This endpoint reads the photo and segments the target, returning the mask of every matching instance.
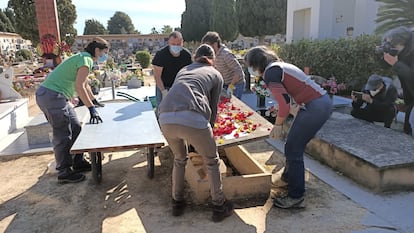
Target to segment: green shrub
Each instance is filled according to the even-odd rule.
[[[28,60],[32,59],[32,55],[33,56],[31,52],[27,49],[21,49],[16,52],[15,57],[22,61],[24,60]]]
[[[381,66],[380,57],[375,52],[375,46],[379,45],[381,40],[379,36],[366,35],[362,35],[353,39],[346,39],[306,40],[299,41],[289,44],[285,44],[279,47],[273,47],[282,60],[294,64],[300,68],[310,67],[310,74],[321,76],[325,78],[335,77],[338,83],[344,82],[347,86],[348,91],[352,89],[357,90],[361,89],[371,74],[376,73],[383,76],[392,77],[391,68]]]
[[[137,51],[135,55],[136,59],[135,60],[140,63],[141,67],[143,68],[147,68],[149,66],[151,57],[150,53],[147,51]]]

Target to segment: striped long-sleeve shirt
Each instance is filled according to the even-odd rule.
[[[233,84],[237,84],[245,82],[243,69],[242,67],[235,56],[226,46],[222,45],[221,46],[219,50],[216,55],[215,63],[215,67],[221,74],[224,80],[224,85],[228,85],[232,82],[233,78],[237,75],[240,79],[237,81],[233,82]]]

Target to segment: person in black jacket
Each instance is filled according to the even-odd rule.
[[[395,102],[398,96],[398,92],[396,87],[391,83],[391,79],[374,74],[369,77],[369,78],[365,87],[362,94],[357,94],[354,91],[351,95],[353,100],[352,105],[353,108],[351,112],[351,115],[359,119],[365,120],[371,122],[384,122],[384,127],[390,128],[392,122],[396,115],[397,111]]]
[[[406,111],[404,125],[404,132],[411,135],[414,127],[414,115],[413,111],[414,99],[414,32],[408,28],[401,26],[387,31],[383,36],[383,41],[382,46],[379,47],[379,51],[383,54],[383,58],[386,63],[392,66],[392,70],[396,72],[401,83],[404,101],[406,105]]]

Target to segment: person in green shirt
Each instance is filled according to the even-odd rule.
[[[91,164],[85,160],[82,153],[75,155],[73,159],[70,153],[70,149],[81,131],[81,125],[69,100],[77,94],[82,101],[89,110],[90,114],[90,123],[95,124],[103,122],[96,109],[97,102],[88,86],[87,79],[89,72],[92,70],[94,62],[98,61],[102,62],[106,59],[109,46],[109,42],[99,37],[95,37],[87,46],[83,52],[74,55],[64,61],[55,68],[48,76],[36,92],[36,101],[39,107],[52,127],[53,137],[52,141],[58,173],[58,183],[76,183],[84,180],[85,176],[79,172],[86,171],[91,171]]]

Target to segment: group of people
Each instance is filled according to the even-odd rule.
[[[177,216],[183,215],[186,205],[184,184],[184,177],[189,143],[202,156],[207,169],[213,212],[212,221],[221,221],[233,213],[233,203],[225,198],[219,166],[220,161],[216,143],[213,134],[213,128],[217,113],[217,106],[223,89],[241,99],[245,84],[244,72],[239,62],[227,47],[223,45],[217,32],[207,32],[193,56],[183,45],[183,38],[180,32],[176,31],[170,34],[167,46],[158,51],[152,62],[156,84],[157,112],[160,127],[174,155],[174,162],[172,174],[172,215]],[[303,154],[306,146],[329,118],[332,111],[332,103],[326,91],[295,65],[284,62],[271,50],[264,46],[258,46],[250,49],[245,55],[244,60],[250,75],[262,77],[279,105],[277,116],[269,137],[276,140],[284,139],[286,163],[281,179],[287,184],[287,195],[273,198],[274,207],[285,208],[302,208],[305,192],[304,163]],[[84,51],[67,59],[52,72],[36,93],[37,102],[53,129],[53,144],[59,183],[84,181],[85,176],[79,172],[90,170],[90,165],[81,155],[70,155],[70,149],[79,134],[81,127],[69,100],[77,93],[84,104],[90,110],[90,123],[103,123],[96,109],[97,102],[87,85],[86,79],[96,61],[105,59],[110,45],[99,36],[89,44]],[[388,128],[395,116],[395,109],[390,107],[398,94],[396,90],[385,78],[373,74],[369,79],[364,92],[359,96],[353,95],[353,116],[374,121],[382,120]],[[414,61],[413,54],[414,38],[409,30],[397,29],[385,35],[384,41],[389,43],[399,52],[393,56],[386,51],[383,55],[385,61],[392,66],[399,76],[404,92],[404,99],[411,108],[414,100],[414,82],[409,82],[413,74]],[[378,108],[385,112],[373,116],[384,115],[383,119],[369,119]],[[291,113],[295,118],[288,131],[285,122]],[[414,127],[414,114],[408,114],[410,125]]]
[[[384,127],[390,128],[392,122],[395,118],[398,111],[395,102],[399,96],[403,98],[405,106],[404,133],[412,135],[414,124],[413,106],[414,104],[414,82],[411,80],[414,76],[414,32],[407,27],[401,26],[388,31],[383,35],[382,45],[378,47],[377,51],[381,57],[383,65],[391,67],[398,77],[402,90],[402,97],[399,92],[393,81],[389,78],[375,74],[371,75],[362,91],[362,95],[356,95],[352,94],[352,107],[351,115],[357,118],[371,122],[384,122]]]

